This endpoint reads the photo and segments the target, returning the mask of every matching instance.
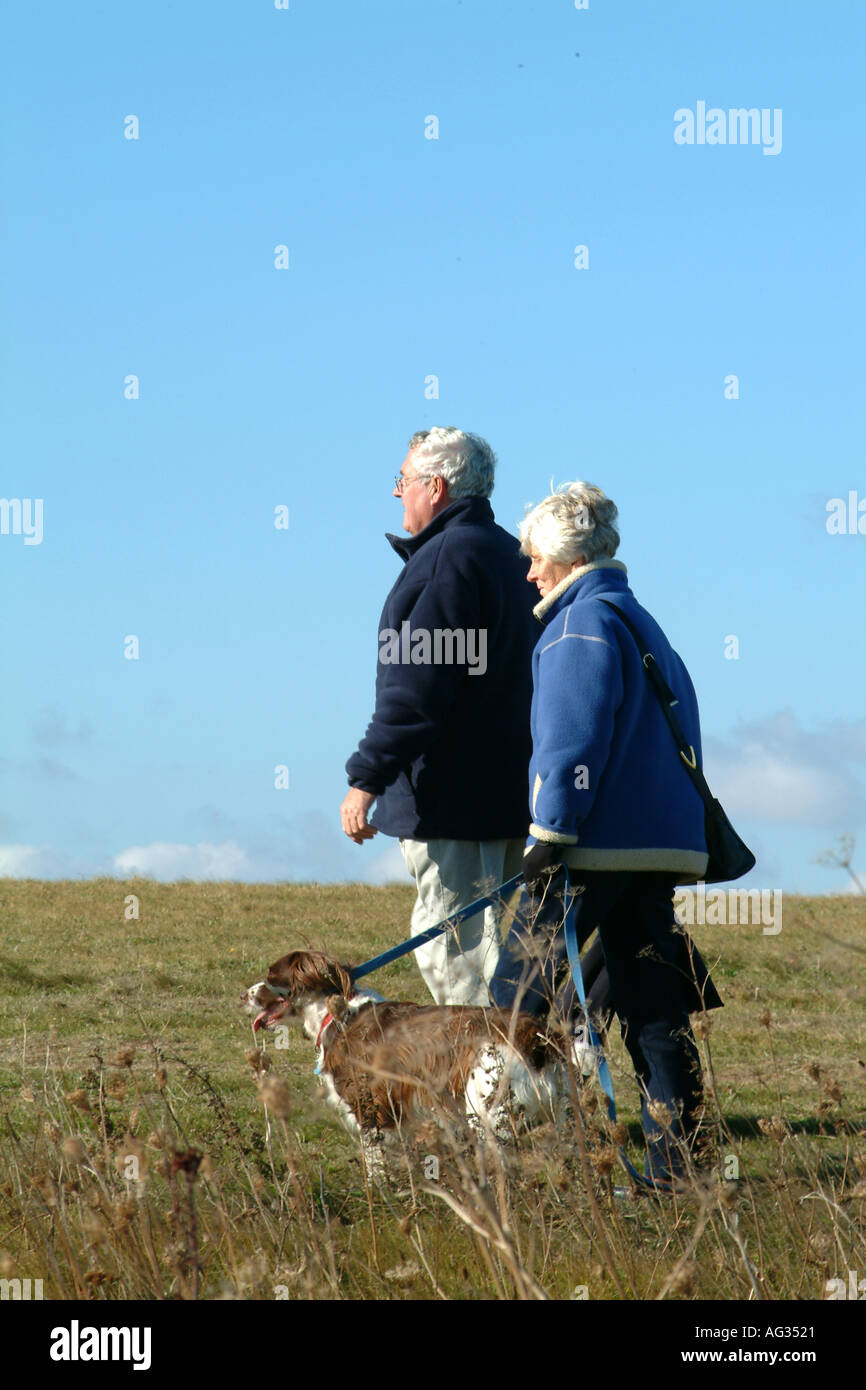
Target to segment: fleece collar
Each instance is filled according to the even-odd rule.
[[[386,532],[386,538],[394,549],[404,560],[408,560],[423,544],[453,522],[459,524],[468,522],[474,524],[494,521],[494,515],[489,500],[479,497],[470,497],[456,500],[441,512],[421,531],[415,535],[399,536]]]
[[[552,615],[551,611],[561,597],[574,585],[588,574],[602,570],[612,570],[620,572],[627,579],[627,570],[624,563],[615,559],[604,559],[584,565],[569,573],[536,605],[533,611],[538,620],[546,623]]]

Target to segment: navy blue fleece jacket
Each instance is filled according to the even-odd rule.
[[[360,746],[345,764],[350,784],[378,795],[371,823],[388,835],[422,840],[521,838],[527,834],[526,771],[530,753],[531,658],[539,627],[531,612],[536,590],[526,582],[527,564],[516,539],[496,524],[489,501],[478,497],[456,500],[416,536],[387,538],[405,564],[386,601],[380,618],[375,712]],[[459,636],[466,644],[461,662]]]

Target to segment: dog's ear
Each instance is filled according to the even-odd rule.
[[[348,999],[355,993],[355,989],[351,974],[350,968],[335,961],[334,966],[334,971],[338,982],[338,988],[341,995],[344,999]]]
[[[297,957],[302,953],[296,952],[290,952],[271,965],[268,970],[265,984],[292,992],[297,984]]]
[[[290,952],[272,965],[269,969],[266,983],[288,993],[292,996],[328,990],[349,999],[354,992],[350,969],[321,952],[299,951]]]
[[[321,986],[326,986],[334,993],[346,999],[351,998],[355,992],[350,968],[322,953],[310,953],[311,969],[318,974],[321,981]]]

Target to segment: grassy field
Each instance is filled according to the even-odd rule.
[[[642,1162],[636,1088],[618,1036],[610,1054],[623,1128],[613,1134],[591,1085],[570,1132],[539,1131],[500,1153],[480,1153],[454,1128],[425,1127],[408,1145],[393,1189],[368,1189],[353,1142],[323,1105],[308,1040],[258,1052],[239,995],[273,960],[295,945],[321,946],[351,963],[406,936],[413,892],[404,887],[123,883],[108,879],[86,882],[4,881],[0,890],[0,1278],[42,1279],[45,1298],[201,1299],[824,1298],[827,1280],[866,1270],[866,1018],[862,1005],[866,950],[866,898],[785,899],[782,932],[770,937],[757,925],[694,928],[727,1007],[697,1022],[705,1061],[707,1157],[684,1198],[621,1200],[613,1188],[624,1181],[613,1142],[625,1138],[634,1164]],[[390,997],[426,998],[411,956],[375,976],[375,987]],[[128,919],[130,894],[138,900],[138,918]]]

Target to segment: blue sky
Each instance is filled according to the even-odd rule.
[[[864,354],[863,6],[858,3],[674,3],[458,0],[301,0],[147,4],[20,5],[7,21],[2,93],[5,184],[2,497],[43,501],[42,542],[27,545],[10,516],[0,543],[4,604],[0,874],[71,878],[103,873],[254,879],[403,878],[392,840],[352,846],[338,829],[345,765],[371,715],[380,607],[400,565],[382,534],[400,529],[402,509],[390,492],[411,432],[452,423],[487,436],[500,456],[493,508],[509,530],[554,481],[588,478],[616,499],[631,585],[688,663],[701,701],[707,777],[759,859],[751,884],[807,892],[844,891],[846,874],[811,862],[842,833],[861,834],[856,864],[866,866]],[[675,111],[705,107],[781,110],[781,147],[675,143]],[[829,534],[827,504],[854,492],[864,533]],[[289,767],[289,789],[274,788],[275,766]],[[139,638],[139,660],[124,659],[126,636]],[[274,529],[276,506],[289,507],[289,529]],[[289,269],[274,268],[278,245],[288,246]]]

